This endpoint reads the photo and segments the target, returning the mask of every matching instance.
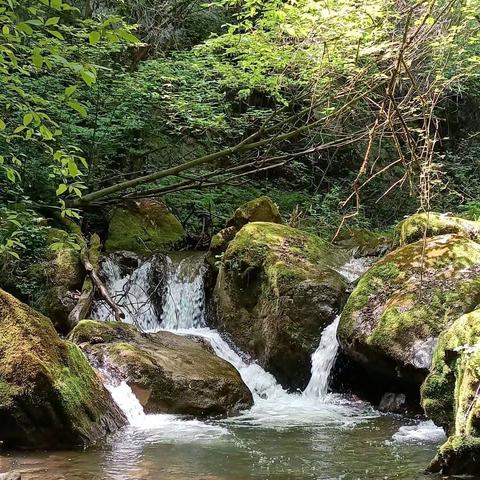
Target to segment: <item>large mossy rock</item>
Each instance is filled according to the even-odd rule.
[[[310,356],[317,347],[323,328],[331,323],[343,304],[346,287],[344,280],[334,269],[337,264],[334,250],[318,237],[290,227],[273,223],[258,222],[245,225],[230,243],[224,255],[214,294],[214,307],[219,328],[229,333],[240,348],[253,356],[286,387],[301,388],[305,386],[310,376]]]
[[[116,207],[110,216],[108,235],[105,246],[107,252],[122,251],[129,251],[143,255],[167,250],[185,238],[185,232],[180,222],[168,209],[162,201],[154,199],[141,199],[130,202],[123,207]]]
[[[282,223],[282,219],[278,208],[269,197],[263,196],[250,201],[238,208],[227,222],[226,227],[234,227],[239,230],[248,223],[259,222]]]
[[[431,237],[446,234],[455,234],[462,235],[474,240],[480,238],[480,222],[473,221],[450,215],[432,212],[416,213],[398,224],[394,231],[394,240],[396,244],[401,246],[415,242],[425,237]]]
[[[422,404],[426,413],[437,425],[442,426],[450,437],[440,449],[430,468],[433,471],[449,475],[472,474],[480,474],[480,397],[479,393],[480,383],[480,310],[476,310],[459,318],[440,336],[433,360],[432,369],[422,388]]]
[[[208,345],[202,340],[178,335],[168,332],[141,334],[134,326],[123,323],[83,320],[72,332],[70,338],[81,347],[90,358],[108,371],[117,379],[124,380],[129,384],[147,413],[174,413],[200,416],[234,414],[250,407],[253,403],[252,395],[237,371],[231,364],[216,356]]]
[[[342,313],[338,333],[341,349],[353,363],[369,376],[364,378],[365,386],[370,381],[386,391],[410,390],[416,392],[429,370],[436,341],[441,332],[460,316],[473,310],[480,301],[480,245],[464,237],[453,235],[444,235],[411,244],[393,251],[378,262],[362,277],[350,297]]]
[[[378,257],[385,254],[390,249],[392,242],[391,236],[385,233],[380,233],[358,228],[343,228],[336,237],[334,243],[340,247],[351,251],[356,258],[365,257]]]
[[[65,449],[77,447],[83,448],[95,443],[125,424],[126,420],[79,348],[72,343],[60,339],[50,320],[0,289],[0,439],[7,447],[34,448],[54,448]]]

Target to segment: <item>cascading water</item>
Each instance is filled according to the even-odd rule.
[[[312,360],[311,379],[304,392],[305,397],[321,398],[325,398],[328,392],[328,380],[335,361],[339,345],[336,336],[340,316],[337,316],[335,320],[328,326],[323,331],[319,346],[312,356]]]
[[[153,281],[153,265],[152,261],[141,262],[140,260],[134,259],[139,263],[137,267],[129,271],[123,271],[118,261],[115,256],[110,256],[105,258],[102,263],[101,270],[102,277],[106,279],[106,285],[113,299],[121,308],[125,316],[124,322],[136,325],[141,331],[150,331],[158,326],[158,316],[152,298],[159,285],[152,285]],[[100,301],[93,306],[92,317],[101,320],[114,320],[113,314],[107,303]]]

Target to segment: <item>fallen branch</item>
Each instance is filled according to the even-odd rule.
[[[89,286],[87,282],[86,288],[80,297],[78,304],[71,313],[69,317],[69,321],[74,322],[76,319],[77,323],[81,320],[82,315],[87,315],[93,301],[93,296],[96,290],[97,291],[113,312],[116,321],[122,321],[125,317],[125,315],[117,304],[113,300],[107,288],[102,281],[97,273],[98,267],[98,260],[91,260],[88,248],[83,248],[80,255],[82,263],[89,277],[86,281],[90,280],[93,283],[92,288],[88,288]],[[92,244],[100,240],[92,236]]]

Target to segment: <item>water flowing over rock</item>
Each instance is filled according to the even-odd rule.
[[[340,317],[338,316],[329,326],[324,329],[319,346],[312,356],[312,361],[311,378],[304,392],[304,396],[323,398],[328,394],[328,384],[329,378],[338,350],[338,343],[336,335]]]
[[[88,446],[95,443],[125,424],[125,418],[116,406],[97,375],[76,345],[60,339],[50,320],[6,293],[0,290],[0,385],[0,439],[6,446],[28,448],[56,448],[63,449]]]
[[[480,245],[462,236],[452,235],[443,235],[408,245],[392,252],[376,263],[360,280],[350,297],[342,313],[339,328],[339,338],[342,351],[353,362],[354,372],[352,376],[359,378],[361,371],[376,379],[368,384],[368,377],[363,376],[363,385],[358,385],[358,389],[377,388],[379,396],[388,391],[410,393],[415,396],[429,369],[436,339],[442,331],[461,315],[474,309],[480,300]]]
[[[109,255],[103,259],[101,266],[101,274],[113,299],[120,307],[125,316],[124,322],[137,326],[141,331],[152,331],[159,327],[159,316],[161,315],[164,292],[164,277],[168,262],[165,258],[157,256],[144,260],[131,253],[124,252]],[[92,313],[92,318],[103,320],[114,320],[113,312],[103,300],[95,303]]]
[[[81,347],[94,364],[112,374],[113,379],[127,382],[141,403],[146,413],[169,413],[190,414],[198,416],[233,414],[249,407],[252,403],[251,393],[234,367],[214,354],[209,345],[200,339],[178,335],[165,331],[153,333],[141,333],[134,326],[123,323],[109,322],[81,321],[72,332],[70,338]]]
[[[215,289],[214,301],[218,327],[230,335],[235,343],[244,351],[250,354],[285,387],[303,389],[309,381],[310,357],[317,347],[323,329],[333,321],[343,302],[347,286],[343,277],[334,269],[344,262],[340,254],[316,236],[283,225],[259,222],[246,224],[237,234],[225,253]]]

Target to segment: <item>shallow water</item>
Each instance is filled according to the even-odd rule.
[[[233,420],[204,423],[195,420],[187,421],[165,414],[163,425],[159,424],[153,430],[129,427],[117,435],[103,449],[80,452],[46,453],[9,453],[0,459],[0,469],[15,468],[21,470],[25,480],[55,479],[82,480],[98,479],[121,480],[171,479],[180,480],[245,480],[249,479],[276,480],[290,479],[315,480],[399,479],[410,480],[424,479],[423,470],[434,454],[439,439],[431,435],[426,439],[415,439],[415,434],[396,441],[391,439],[406,422],[404,418],[377,415],[370,411],[348,407],[352,416],[347,418],[339,405],[339,412],[326,412],[324,424],[319,416],[308,425],[295,426],[280,422],[270,426],[260,425],[248,415]]]

